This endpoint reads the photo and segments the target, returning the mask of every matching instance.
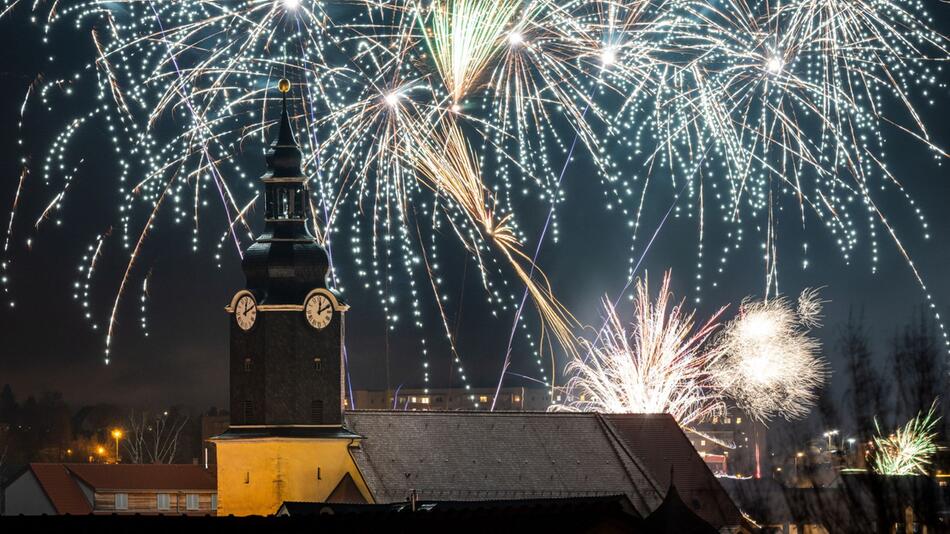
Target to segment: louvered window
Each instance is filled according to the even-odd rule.
[[[323,400],[313,400],[311,406],[311,422],[314,424],[323,424]]]
[[[243,413],[244,423],[246,424],[250,422],[253,416],[253,403],[249,400],[245,400],[243,403]]]

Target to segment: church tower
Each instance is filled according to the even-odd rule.
[[[280,80],[279,87],[283,97],[279,131],[266,156],[267,171],[263,176],[265,230],[245,252],[242,265],[247,286],[235,294],[226,308],[230,324],[230,399],[231,425],[225,433],[212,438],[217,450],[218,515],[270,515],[286,501],[322,502],[344,493],[360,495],[367,502],[372,500],[349,450],[358,445],[361,437],[344,428],[342,346],[346,306],[327,284],[328,255],[309,230],[308,179],[301,170],[302,155],[294,137],[288,107],[289,80]]]
[[[264,185],[265,230],[246,251],[242,264],[246,279],[246,288],[236,293],[227,309],[233,315],[230,324],[230,405],[232,425],[342,425],[343,398],[342,340],[346,307],[327,286],[328,256],[308,228],[308,180],[301,171],[302,156],[292,131],[287,108],[288,81],[282,80],[283,105],[278,136],[269,148],[266,158],[268,170],[261,179]]]

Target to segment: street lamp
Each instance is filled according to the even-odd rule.
[[[118,428],[111,430],[111,435],[115,441],[115,462],[117,465],[120,461],[119,450],[119,441],[123,436],[123,431]]]
[[[102,459],[106,453],[106,448],[100,445],[101,446],[97,446],[96,452],[100,458],[100,462]]]
[[[833,436],[834,436],[838,435],[839,431],[837,430],[830,430],[823,433],[824,437],[826,437],[828,441],[828,446],[829,450],[833,449],[833,445],[832,440]]]

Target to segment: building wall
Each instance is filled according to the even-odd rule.
[[[324,502],[346,473],[350,473],[367,502],[374,502],[349,452],[350,439],[341,439],[258,438],[260,439],[216,440],[218,460],[217,473],[219,502],[218,515],[234,515],[238,516],[275,514],[282,503],[286,501]]]
[[[22,515],[53,515],[57,513],[33,473],[28,470],[5,488],[5,515],[11,516]]]
[[[138,513],[159,514],[170,514],[212,515],[216,514],[212,508],[212,496],[215,492],[203,492],[193,491],[181,492],[173,490],[165,491],[143,491],[131,492],[100,491],[95,493],[94,513],[104,513],[133,514]],[[115,493],[126,493],[128,504],[127,510],[115,510]],[[199,505],[198,510],[187,510],[186,494],[199,494]],[[157,500],[160,493],[168,493],[170,505],[168,510],[159,510]]]

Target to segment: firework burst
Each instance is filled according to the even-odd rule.
[[[577,145],[593,162],[599,176],[583,185],[603,191],[606,209],[619,215],[618,231],[630,231],[631,249],[638,248],[643,208],[672,190],[698,228],[697,295],[726,272],[727,254],[749,241],[746,228],[761,228],[765,251],[766,297],[778,293],[777,219],[782,212],[829,229],[849,263],[866,235],[871,271],[879,258],[879,235],[894,242],[923,288],[923,279],[879,205],[892,196],[904,197],[928,239],[931,231],[901,180],[886,165],[887,131],[903,131],[943,160],[946,152],[932,141],[918,106],[946,88],[936,65],[950,58],[948,43],[921,2],[808,0],[747,2],[698,0],[564,1],[460,0],[326,3],[306,0],[239,0],[234,2],[159,0],[32,2],[3,0],[2,18],[17,9],[36,10],[44,40],[55,42],[77,28],[90,43],[88,64],[31,85],[22,107],[23,124],[49,109],[62,126],[32,169],[24,169],[8,220],[0,277],[5,293],[14,249],[55,220],[83,177],[83,160],[74,147],[90,131],[106,131],[117,158],[114,182],[96,182],[96,188],[115,187],[115,224],[92,233],[75,298],[93,326],[106,332],[107,358],[126,291],[144,283],[152,266],[139,262],[153,226],[169,221],[187,227],[193,249],[212,248],[216,261],[241,252],[253,235],[246,216],[258,200],[257,157],[278,114],[269,90],[284,76],[295,83],[291,110],[311,180],[314,232],[331,253],[331,274],[340,289],[339,272],[377,298],[390,328],[406,321],[421,332],[432,320],[447,326],[439,234],[455,234],[478,268],[487,299],[496,314],[520,316],[520,297],[507,283],[513,276],[532,299],[542,328],[571,354],[575,324],[525,246],[540,250],[542,236],[556,243],[560,236],[559,206],[568,202],[561,183]],[[119,249],[126,264],[121,281],[108,280],[108,309],[93,306],[97,258]],[[28,177],[48,186],[49,200],[29,231],[19,222],[20,194]],[[783,346],[789,364],[806,360],[814,349],[800,338]],[[540,355],[545,342],[528,333],[526,342],[540,377],[552,375]],[[710,262],[703,239],[713,233],[735,240]],[[350,262],[334,261],[333,246],[343,236],[355,258]],[[431,286],[439,316],[428,316],[420,286]],[[526,227],[529,213],[551,213],[541,230]],[[819,317],[806,301],[799,318],[805,326]],[[801,415],[793,403],[775,413]],[[721,267],[710,277],[701,271],[712,262]],[[462,358],[451,348],[460,376]],[[420,368],[428,383],[427,355]]]
[[[633,321],[628,329],[615,306],[605,299],[606,325],[599,340],[582,342],[587,357],[577,357],[567,365],[566,372],[570,377],[565,387],[569,400],[555,409],[612,413],[670,413],[681,425],[686,427],[718,415],[725,415],[726,408],[711,372],[721,354],[717,349],[703,345],[718,326],[718,317],[725,308],[721,309],[702,325],[695,325],[694,312],[684,309],[684,301],[674,305],[670,289],[670,273],[666,272],[656,300],[651,297],[646,278],[636,283]]]
[[[902,427],[885,437],[883,435],[876,419],[875,426],[877,433],[873,440],[875,449],[871,458],[871,466],[876,473],[884,475],[927,475],[927,470],[937,449],[935,428],[941,418],[936,415],[937,400],[934,402],[927,413],[919,413]]]
[[[724,357],[716,362],[714,374],[719,388],[747,414],[761,421],[766,421],[777,416],[792,420],[804,417],[815,403],[818,389],[823,385],[827,372],[826,362],[819,355],[820,345],[809,333],[809,325],[816,325],[820,315],[821,303],[815,291],[807,290],[801,294],[797,308],[786,298],[780,297],[762,301],[747,300],[742,303],[736,318],[728,323],[716,342]]]

